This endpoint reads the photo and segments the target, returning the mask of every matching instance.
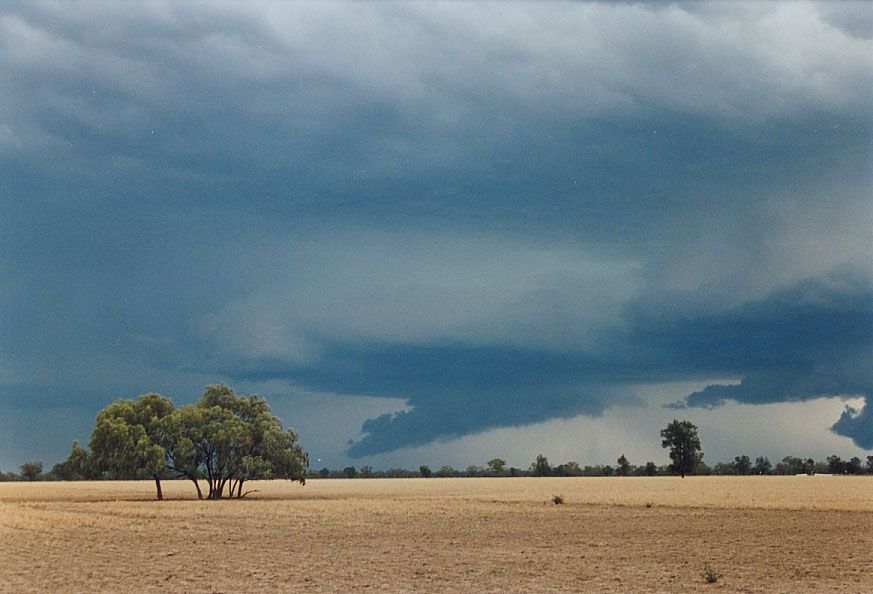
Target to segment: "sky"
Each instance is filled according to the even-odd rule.
[[[698,424],[706,462],[742,455],[865,456],[873,447],[873,168],[873,5],[859,2],[701,3],[76,3],[10,2],[0,5],[0,469],[9,471],[26,460],[60,461],[74,439],[86,442],[96,413],[110,401],[156,390],[180,404],[196,401],[206,384],[220,382],[268,398],[276,414],[297,430],[314,466],[482,465],[495,455],[524,468],[541,452],[553,462],[612,463],[623,453],[634,463],[667,461],[657,432],[675,417]]]

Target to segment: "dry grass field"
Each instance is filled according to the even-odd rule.
[[[56,483],[0,483],[0,590],[10,592],[582,592],[873,592],[873,478],[811,477],[572,478],[311,480],[305,487],[278,481],[258,483],[259,492],[242,501],[196,501],[190,483],[167,482],[164,502],[153,501],[153,484],[144,482]],[[701,575],[706,563],[722,575],[715,584],[706,584]],[[550,500],[557,493],[566,503],[556,507]]]

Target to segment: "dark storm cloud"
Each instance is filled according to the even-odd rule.
[[[287,380],[307,390],[404,398],[412,409],[368,422],[351,453],[363,455],[497,427],[577,414],[599,414],[612,405],[634,403],[632,383],[735,377],[741,384],[709,387],[683,401],[688,406],[800,400],[822,395],[868,394],[871,315],[871,48],[869,7],[854,3],[458,4],[27,4],[0,8],[0,363],[2,401],[42,407],[55,400],[96,408],[111,397],[159,388],[196,396],[197,386],[214,377]],[[865,412],[847,412],[833,429],[867,445]]]
[[[670,381],[726,376],[742,377],[738,385],[712,385],[689,396],[674,407],[717,407],[729,401],[752,404],[807,400],[824,396],[873,394],[873,373],[869,364],[873,350],[873,286],[863,275],[844,269],[821,278],[807,279],[757,299],[716,311],[696,311],[677,296],[673,303],[634,302],[586,346],[562,352],[530,348],[453,345],[339,344],[324,349],[315,366],[263,359],[230,372],[249,379],[289,378],[315,389],[406,398],[413,410],[381,417],[363,426],[368,435],[349,450],[352,455],[366,455],[499,426],[520,425],[575,414],[600,415],[606,407],[634,402],[626,387],[628,383]],[[834,428],[862,444],[847,420]]]
[[[832,426],[832,430],[836,433],[851,438],[856,445],[865,449],[873,449],[873,406],[870,405],[870,397],[868,396],[863,407],[860,411],[852,407],[847,407],[836,423]],[[867,392],[869,395],[869,388]]]

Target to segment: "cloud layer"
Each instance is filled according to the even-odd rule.
[[[219,376],[235,383],[280,380],[303,391],[402,399],[409,407],[365,422],[349,453],[363,456],[499,428],[647,404],[638,385],[692,380],[713,385],[673,400],[694,408],[873,395],[873,240],[873,167],[873,11],[858,3],[456,4],[29,4],[0,8],[0,400],[15,408],[65,405],[92,411],[114,397],[158,389],[193,399],[199,386]],[[868,406],[847,411],[832,428],[862,447],[872,447]]]

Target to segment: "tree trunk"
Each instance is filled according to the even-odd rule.
[[[198,497],[198,499],[202,500],[203,499],[203,495],[197,479],[193,478],[191,479],[195,486],[197,491]]]
[[[242,497],[242,491],[244,479],[240,479],[238,483],[237,499]]]
[[[153,475],[154,480],[155,480],[157,495],[157,499],[159,500],[163,500],[162,489],[160,479],[161,478],[157,475]]]

